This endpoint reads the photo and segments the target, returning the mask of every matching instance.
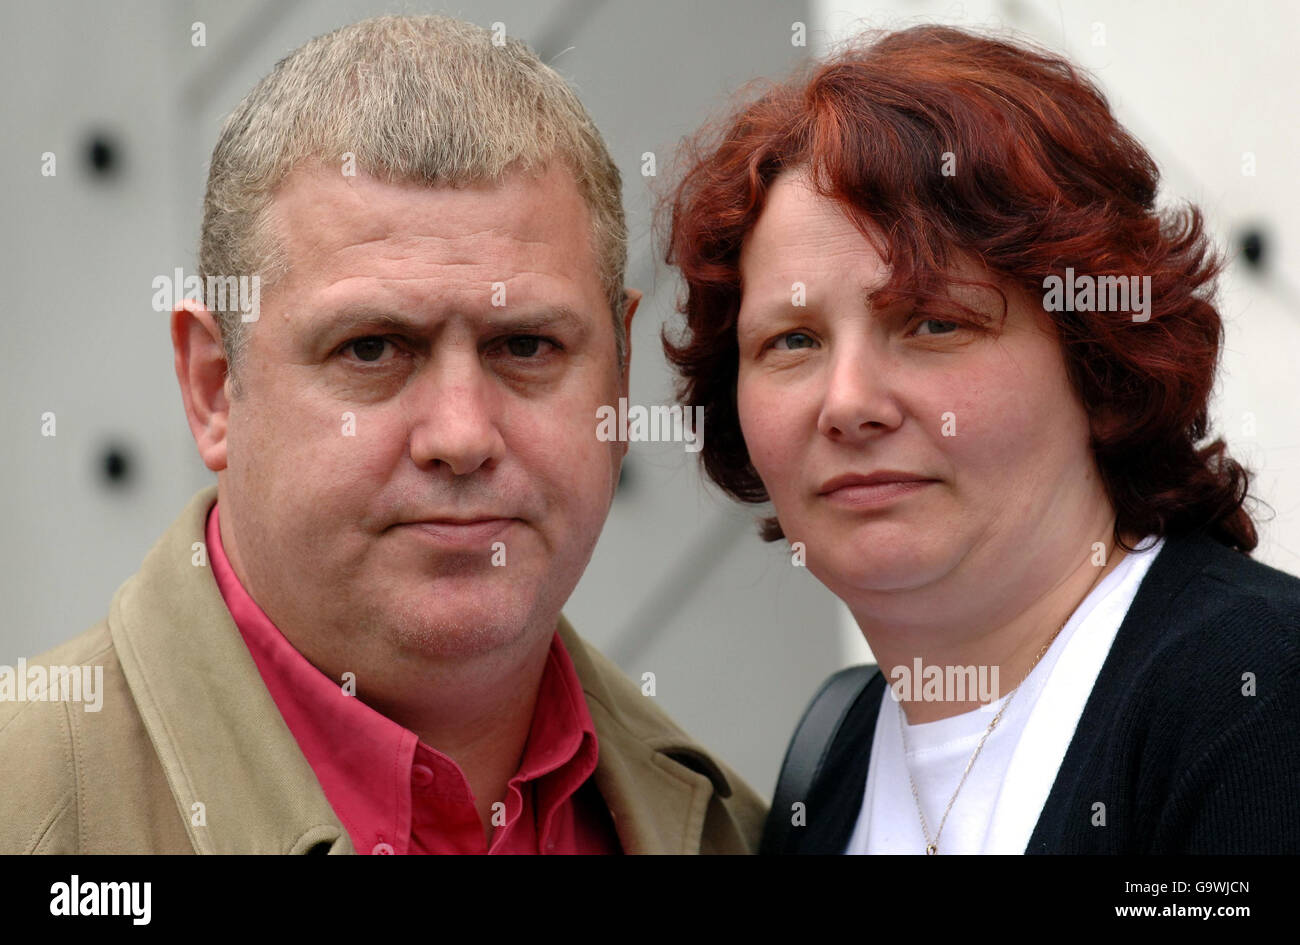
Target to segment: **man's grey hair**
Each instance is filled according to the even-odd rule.
[[[200,278],[260,275],[263,293],[288,271],[288,260],[269,222],[272,194],[298,164],[319,163],[343,168],[346,153],[353,155],[357,170],[389,182],[457,185],[499,181],[512,171],[540,172],[558,161],[571,171],[591,216],[593,248],[600,278],[612,312],[620,367],[627,351],[623,327],[627,235],[621,200],[621,177],[597,129],[572,89],[521,41],[507,38],[497,46],[490,31],[453,18],[430,16],[377,16],[315,38],[284,58],[256,85],[225,121],[211,159],[199,247]],[[235,396],[240,395],[240,371],[249,327],[235,303],[216,314]]]

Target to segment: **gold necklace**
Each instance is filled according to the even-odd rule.
[[[988,738],[992,733],[1020,687],[1033,671],[1039,661],[1062,631],[1070,619],[1068,615],[1064,622],[1040,650],[1029,670],[1008,696],[1006,701],[994,717],[969,760],[957,787],[948,803],[934,839],[930,839],[929,829],[907,758],[907,743],[902,709],[900,704],[898,712],[903,751],[903,762],[909,781],[926,842],[926,855],[937,855],[940,835],[955,801],[969,773]],[[1088,597],[1106,572],[1112,549],[1108,548],[1106,558],[1097,575],[1080,600],[1080,604]]]
[[[954,803],[968,775],[988,738],[992,733],[1023,682],[1030,675],[1037,664],[1068,622],[1068,618],[1040,650],[1024,679],[1009,694],[1006,701],[993,718],[968,762],[957,787],[950,798],[933,840],[931,840],[927,821],[919,798],[919,794],[907,758],[907,742],[901,705],[898,713],[903,749],[903,762],[908,774],[909,780],[926,841],[926,855],[937,854],[939,838]]]

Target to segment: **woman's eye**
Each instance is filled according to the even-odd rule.
[[[795,331],[779,336],[773,341],[772,347],[779,350],[795,350],[815,346],[815,340],[808,334]]]
[[[372,363],[379,361],[384,354],[385,346],[391,343],[385,338],[377,336],[369,336],[363,338],[359,338],[346,345],[344,350],[351,349],[360,361]]]
[[[947,334],[957,330],[960,326],[956,323],[933,318],[929,318],[921,321],[918,325],[916,334]],[[928,325],[933,326],[931,331],[922,331],[921,329]]]

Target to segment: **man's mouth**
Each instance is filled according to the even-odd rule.
[[[521,520],[513,518],[497,517],[472,517],[468,518],[441,518],[399,523],[395,528],[437,545],[458,550],[473,550],[490,551],[492,542],[502,539],[510,527]]]

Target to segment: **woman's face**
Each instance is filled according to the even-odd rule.
[[[886,282],[887,266],[833,200],[816,195],[797,172],[780,176],[741,254],[743,297],[739,317],[738,409],[744,438],[788,541],[804,543],[807,565],[831,590],[850,603],[881,600],[880,593],[942,588],[969,593],[1036,584],[1040,571],[1086,554],[1090,542],[1111,537],[1093,533],[1109,507],[1090,450],[1087,417],[1068,381],[1059,343],[1039,301],[1007,286],[1008,314],[999,329],[1001,297],[987,289],[954,286],[952,296],[993,318],[989,330],[980,332],[913,311],[906,302],[884,310],[871,307],[865,296]],[[872,484],[853,479],[880,474],[913,482]],[[989,278],[973,265],[957,271],[968,278]]]

